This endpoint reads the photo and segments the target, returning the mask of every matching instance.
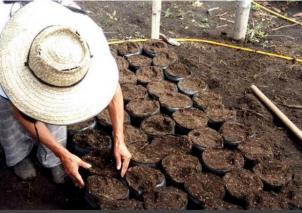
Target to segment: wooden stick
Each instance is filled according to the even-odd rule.
[[[300,105],[292,105],[284,103],[282,105],[289,108],[298,109],[302,109],[302,106]]]
[[[288,129],[294,133],[301,142],[302,142],[302,132],[293,122],[289,120],[287,116],[278,109],[263,93],[254,85],[252,85],[251,88],[252,90],[255,94],[270,110],[286,125]]]
[[[151,37],[153,39],[159,39],[160,29],[160,22],[161,12],[162,0],[153,0],[152,3],[152,20]]]
[[[249,17],[250,10],[251,4],[251,0],[242,0],[237,2],[236,13],[235,23],[234,28],[233,39],[238,40],[244,40],[246,35]]]
[[[286,25],[275,28],[272,29],[272,31],[280,30],[281,29],[291,27],[298,25],[299,24],[289,24],[291,25]]]

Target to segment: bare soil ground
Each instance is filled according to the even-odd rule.
[[[254,137],[264,137],[266,142],[271,145],[277,158],[288,162],[296,174],[302,172],[302,158],[300,142],[286,130],[284,126],[253,96],[248,88],[254,83],[273,101],[278,105],[301,130],[302,126],[302,110],[291,108],[284,105],[302,105],[302,65],[282,60],[220,47],[201,44],[185,44],[174,49],[183,62],[190,66],[195,74],[205,77],[211,89],[222,95],[224,104],[237,110],[238,120],[253,130]],[[172,37],[188,37],[213,39],[232,43],[224,35],[229,35],[232,31],[234,15],[234,4],[230,2],[203,2],[200,7],[193,6],[193,2],[163,2],[163,8],[162,25],[161,32]],[[22,182],[14,176],[11,170],[6,167],[0,150],[0,209],[81,209],[85,208],[81,192],[76,190],[69,184],[62,186],[56,186],[50,181],[49,174],[42,170],[36,179],[30,182]],[[88,13],[104,30],[107,38],[116,38],[120,39],[149,37],[150,31],[151,2],[98,2],[88,1],[79,3],[92,12]],[[239,45],[268,50],[301,58],[302,31],[300,26],[293,26],[283,27],[289,23],[274,17],[253,6],[248,35],[248,41]],[[302,11],[302,2],[263,2],[270,8],[289,16]],[[209,15],[207,12],[208,8],[220,7]]]

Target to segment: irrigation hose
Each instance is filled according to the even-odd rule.
[[[282,59],[294,62],[297,62],[302,63],[302,59],[292,57],[278,54],[264,51],[260,50],[256,50],[249,48],[242,47],[234,45],[228,44],[223,43],[209,40],[204,39],[188,38],[179,38],[174,40],[180,42],[184,42],[203,43],[224,47],[238,50],[255,53],[268,56]],[[126,42],[144,42],[148,40],[149,39],[131,39],[129,40],[110,40],[108,43],[109,45],[125,43]]]
[[[213,41],[204,39],[186,38],[178,38],[180,39],[175,39],[176,41],[181,42],[182,42],[204,43],[234,49],[243,51],[255,53],[263,55],[282,59],[290,61],[302,63],[302,59],[292,57],[274,53],[258,50],[256,50],[239,46]],[[302,23],[290,18],[289,18],[274,11],[254,1],[251,2],[263,10],[275,16],[288,21],[289,22],[302,26]],[[116,44],[120,44],[126,42],[144,42],[148,40],[149,39],[133,39],[129,40],[112,40],[108,41],[109,45]]]
[[[290,18],[280,14],[260,4],[254,1],[252,1],[252,3],[260,8],[265,11],[273,15],[275,15],[275,16],[285,20],[289,22],[294,23],[298,25],[302,26],[302,23]]]

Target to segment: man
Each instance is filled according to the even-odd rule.
[[[57,3],[49,1],[37,1],[28,4],[22,8],[5,23],[1,23],[0,46],[0,142],[4,150],[7,165],[14,168],[15,174],[25,180],[33,178],[36,174],[35,169],[28,156],[37,140],[38,150],[37,155],[38,159],[44,167],[50,168],[55,183],[63,183],[66,171],[77,187],[83,187],[84,183],[79,171],[79,167],[88,168],[92,166],[71,153],[65,148],[66,142],[66,125],[76,123],[94,116],[108,106],[113,125],[114,137],[114,156],[116,160],[117,167],[123,177],[128,167],[131,156],[124,142],[123,123],[123,101],[122,92],[118,80],[118,73],[116,64],[111,54],[102,30],[88,17],[82,14],[75,13]],[[0,1],[0,18],[2,22],[10,13],[10,5]]]

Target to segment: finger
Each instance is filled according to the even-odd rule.
[[[79,188],[83,188],[84,186],[85,185],[83,180],[80,174],[78,173],[80,172],[75,172],[73,176],[75,178]]]
[[[86,169],[88,169],[92,167],[92,165],[86,162],[81,160],[79,164],[80,166]]]
[[[123,161],[123,166],[121,171],[121,175],[123,178],[129,166],[130,160],[130,158],[125,158]]]
[[[121,159],[121,155],[120,154],[116,154],[115,157],[116,162],[116,166],[117,170],[120,170],[121,168],[121,163],[122,165]]]
[[[72,176],[70,174],[70,177],[72,181],[76,187],[80,187],[79,186],[76,179]]]

